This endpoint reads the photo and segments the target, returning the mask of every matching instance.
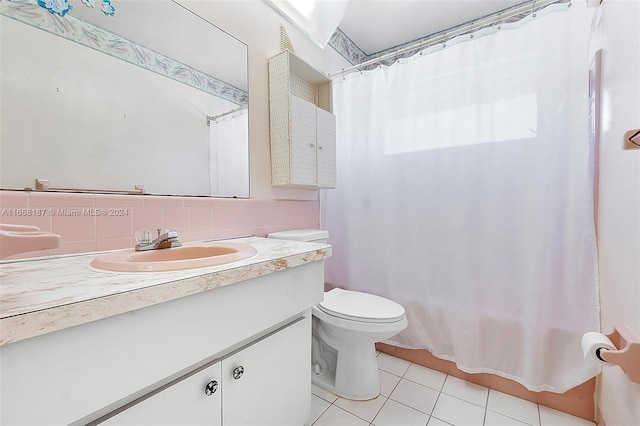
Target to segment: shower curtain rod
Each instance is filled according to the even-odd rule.
[[[218,115],[212,116],[206,116],[207,127],[208,126],[210,126],[211,121],[213,121],[217,120],[217,119],[225,116],[248,108],[248,105],[244,105],[244,106],[234,109]]]
[[[329,79],[356,70],[360,70],[364,67],[374,64],[410,51],[419,51],[429,46],[472,31],[476,28],[480,29],[500,22],[528,11],[535,12],[553,3],[564,3],[568,0],[534,0],[494,14],[463,24],[451,30],[445,30],[420,40],[407,46],[377,57],[370,59],[359,64],[341,69],[341,71],[328,75]]]

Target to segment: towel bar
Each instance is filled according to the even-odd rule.
[[[90,193],[99,193],[122,194],[143,194],[145,193],[143,185],[134,185],[134,190],[97,189],[80,188],[68,187],[56,187],[50,186],[50,183],[48,179],[36,179],[35,184],[36,190],[49,191],[83,192]]]

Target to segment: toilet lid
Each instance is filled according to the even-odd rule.
[[[350,319],[363,322],[394,322],[400,320],[405,314],[405,310],[400,304],[376,295],[336,288],[324,294],[324,301],[318,305],[319,309],[330,315],[346,319]]]

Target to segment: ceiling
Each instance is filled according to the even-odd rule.
[[[340,29],[362,50],[368,55],[382,51],[456,26],[506,9],[527,2],[523,0],[354,0],[339,25]]]

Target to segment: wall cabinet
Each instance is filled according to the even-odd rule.
[[[316,70],[286,49],[269,60],[269,88],[272,185],[279,185],[322,188],[336,188],[336,119],[332,111],[332,89],[331,80],[325,75]]]
[[[298,411],[306,411],[307,397],[296,390],[306,388],[309,377],[300,373],[309,370],[310,348],[308,342],[310,323],[309,318],[303,318],[244,348],[219,361],[215,361],[187,374],[173,383],[152,393],[136,404],[102,423],[110,425],[257,425],[269,426],[296,425],[300,418]]]

